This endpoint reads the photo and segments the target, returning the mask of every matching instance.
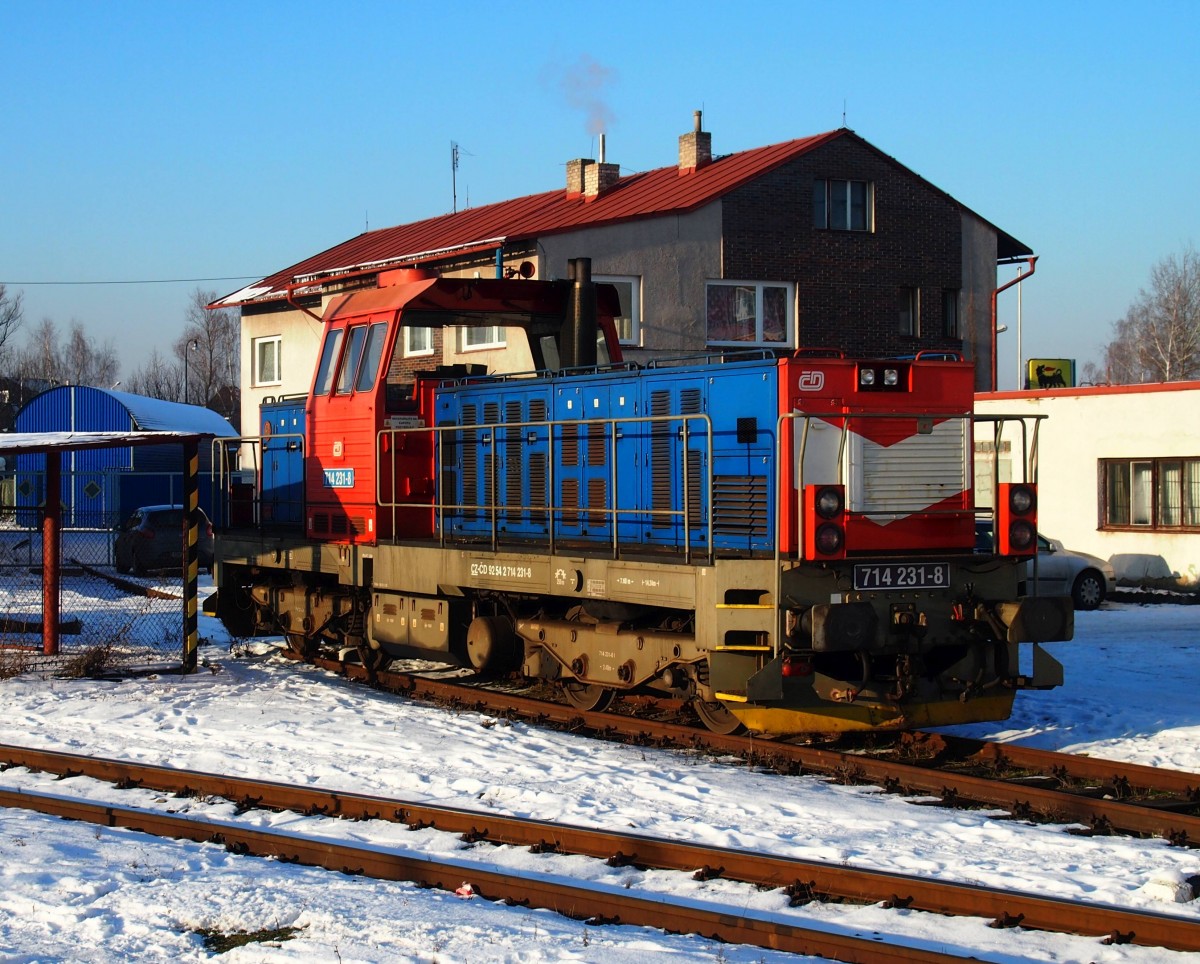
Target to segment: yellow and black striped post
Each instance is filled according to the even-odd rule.
[[[198,539],[199,519],[198,496],[199,481],[198,472],[198,439],[194,437],[183,440],[185,470],[183,474],[184,534],[183,600],[184,614],[182,667],[184,672],[193,672],[197,669],[198,629]]]

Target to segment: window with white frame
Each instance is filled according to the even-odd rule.
[[[815,179],[813,193],[813,223],[816,228],[849,231],[873,231],[873,185],[867,181],[832,179]]]
[[[433,351],[432,329],[427,327],[405,327],[404,355],[411,356],[431,355]]]
[[[706,286],[707,342],[714,345],[759,345],[767,347],[785,347],[791,345],[794,328],[794,284],[757,282],[709,281]]]
[[[1200,529],[1200,458],[1146,458],[1140,459],[1100,460],[1099,467],[1103,502],[1101,514],[1101,529],[1145,528],[1154,529]]]
[[[496,348],[503,348],[506,344],[506,337],[505,328],[501,326],[488,326],[484,327],[470,327],[461,329],[460,344],[460,350],[465,351]]]
[[[252,339],[252,357],[253,361],[252,382],[254,386],[265,386],[282,384],[281,365],[281,335]]]
[[[920,335],[920,304],[919,289],[914,287],[900,287],[898,295],[899,334],[916,337]]]
[[[617,276],[597,275],[592,278],[597,283],[610,284],[616,289],[620,304],[620,314],[613,319],[620,344],[633,345],[640,345],[640,277],[632,276]]]

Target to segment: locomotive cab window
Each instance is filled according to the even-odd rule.
[[[324,343],[314,385],[314,396],[329,395],[333,383],[334,365],[338,357],[344,332],[341,328],[328,331]]]
[[[355,391],[359,392],[368,391],[374,386],[378,373],[384,345],[387,333],[387,323],[381,322],[370,326],[367,336],[366,345],[355,383]]]
[[[363,352],[367,327],[360,325],[349,328],[349,342],[343,357],[337,381],[336,394],[349,394],[354,383],[354,377]]]

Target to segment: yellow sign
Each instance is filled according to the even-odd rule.
[[[1075,361],[1071,359],[1050,359],[1039,358],[1027,360],[1026,388],[1032,390],[1075,387]]]

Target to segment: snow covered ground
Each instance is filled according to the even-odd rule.
[[[372,793],[686,839],[1181,914],[1200,922],[1200,902],[1169,899],[1180,880],[1200,873],[1200,854],[1155,841],[1072,836],[1060,827],[1030,826],[995,813],[921,807],[899,796],[728,766],[684,752],[619,746],[411,703],[284,661],[269,642],[234,649],[218,623],[203,619],[205,669],[193,676],[105,682],[24,677],[0,681],[0,741]],[[201,934],[296,928],[287,939],[254,942],[222,956],[231,961],[641,961],[658,957],[684,961],[796,961],[796,957],[631,927],[593,928],[552,914],[230,854],[215,846],[159,840],[132,832],[77,825],[20,811],[0,811],[0,958],[6,961],[200,959],[210,956]],[[958,732],[1200,772],[1200,607],[1107,604],[1101,611],[1077,614],[1076,641],[1049,647],[1066,666],[1067,685],[1053,692],[1020,694],[1012,720],[954,729]],[[998,961],[1184,961],[1188,956],[1150,948],[1101,945],[1097,939],[989,929],[984,923],[874,907],[818,906],[788,909],[786,896],[720,880],[698,882],[683,874],[606,867],[598,861],[468,845],[435,831],[252,812],[238,816],[227,803],[170,800],[170,807],[263,827],[300,827],[362,845],[404,849],[462,861],[466,882],[473,862],[569,876],[593,886],[684,896],[739,913],[871,934]],[[0,786],[65,792],[64,783],[12,769],[0,775]],[[94,798],[161,806],[160,795],[120,792],[79,779]]]

